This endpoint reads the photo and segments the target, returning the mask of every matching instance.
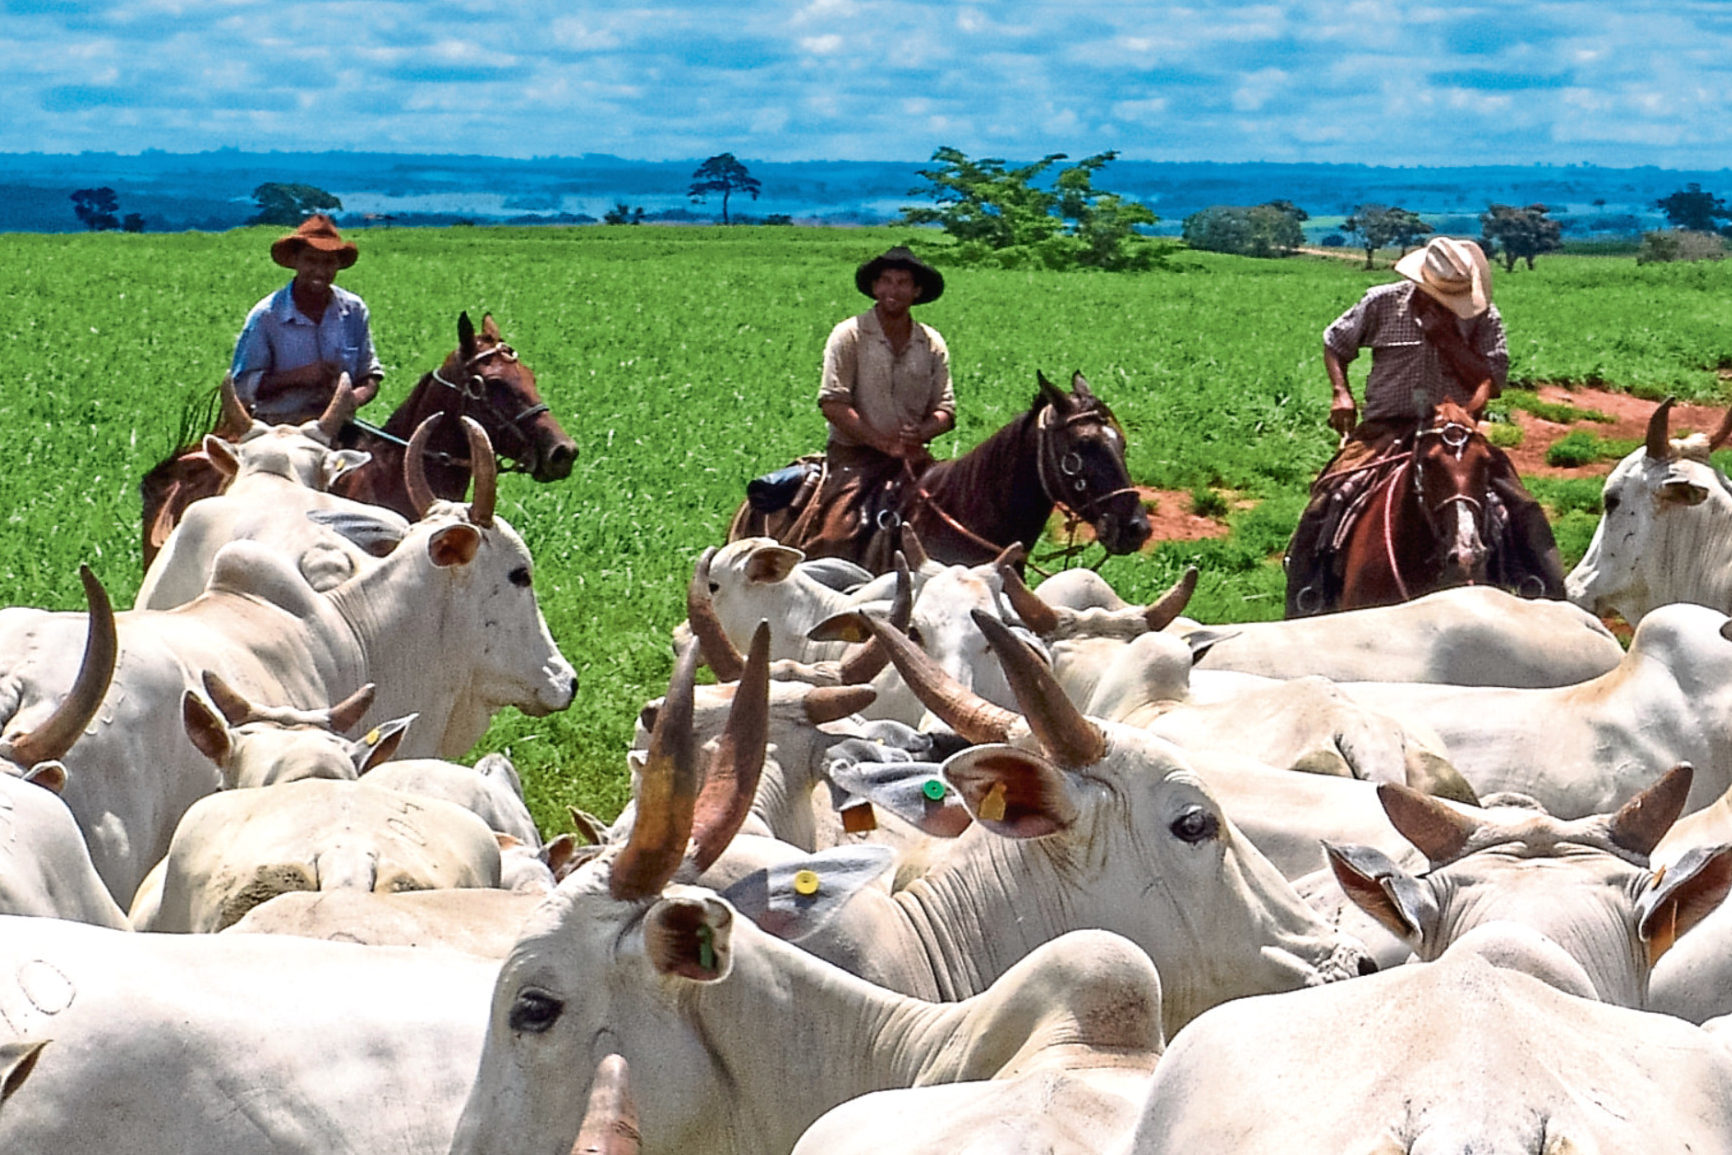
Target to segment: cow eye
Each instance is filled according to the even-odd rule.
[[[532,582],[530,571],[527,566],[520,566],[513,569],[509,574],[509,580],[515,585],[521,588],[529,588]]]
[[[1604,513],[1609,515],[1617,509],[1620,503],[1620,497],[1616,494],[1607,494],[1604,498],[1603,503]]]
[[[563,1011],[564,1001],[543,992],[532,990],[524,990],[517,996],[509,1015],[509,1024],[512,1030],[539,1033],[545,1032],[555,1024]]]
[[[1170,825],[1169,830],[1181,840],[1190,843],[1199,843],[1212,838],[1217,834],[1219,826],[1217,818],[1207,810],[1199,806],[1193,806],[1181,813]]]

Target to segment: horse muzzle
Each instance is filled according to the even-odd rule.
[[[1097,538],[1109,554],[1127,554],[1137,552],[1151,537],[1152,529],[1145,511],[1139,506],[1134,515],[1126,519],[1111,513],[1103,515],[1096,526]]]

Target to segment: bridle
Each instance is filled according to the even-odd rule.
[[[434,382],[457,393],[460,399],[459,416],[468,415],[473,404],[493,420],[494,427],[508,429],[517,437],[521,446],[527,448],[534,444],[533,439],[521,428],[520,424],[548,411],[550,406],[544,402],[538,402],[509,417],[490,399],[488,386],[492,381],[478,369],[487,360],[497,357],[511,363],[521,363],[513,347],[502,342],[479,351],[460,366],[460,382],[446,379],[437,368],[428,375]],[[514,457],[510,465],[500,465],[500,472],[528,472],[529,466],[522,460]],[[446,464],[469,464],[444,455]]]
[[[1384,503],[1382,531],[1387,562],[1402,602],[1412,599],[1402,577],[1394,543],[1393,526],[1394,489],[1404,472],[1411,476],[1411,488],[1418,508],[1434,540],[1442,541],[1436,520],[1446,507],[1458,503],[1468,506],[1483,539],[1485,507],[1483,500],[1464,493],[1452,494],[1432,508],[1425,503],[1423,481],[1424,457],[1420,449],[1420,440],[1437,436],[1459,464],[1467,446],[1475,435],[1475,429],[1460,422],[1446,421],[1417,431],[1414,436],[1414,447],[1408,455],[1406,469],[1394,472],[1386,486],[1392,491]]]

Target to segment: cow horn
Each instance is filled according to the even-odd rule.
[[[694,574],[688,585],[686,603],[688,623],[698,643],[704,660],[720,681],[730,682],[739,680],[744,664],[744,659],[725,632],[716,614],[709,588],[711,565],[718,548],[711,545],[702,553],[694,569]]]
[[[859,685],[869,682],[879,674],[889,662],[889,654],[875,636],[859,646],[850,648],[840,662],[839,679],[843,685]],[[891,626],[899,632],[906,634],[911,622],[913,601],[912,584],[907,558],[901,551],[897,551],[895,558],[897,577],[889,620]]]
[[[1610,819],[1610,836],[1614,845],[1644,857],[1649,856],[1682,813],[1693,782],[1693,766],[1686,761],[1673,767],[1655,783],[1623,805]]]
[[[1028,628],[1041,637],[1049,637],[1059,628],[1060,614],[1031,591],[1012,567],[1000,565],[998,569],[1007,601]]]
[[[859,712],[874,702],[877,696],[877,690],[870,685],[817,686],[807,693],[804,700],[804,710],[809,722],[816,725],[832,722]]]
[[[328,405],[316,422],[319,433],[330,443],[334,443],[346,423],[352,418],[360,403],[348,373],[340,374],[338,385]]]
[[[95,716],[107,692],[118,657],[118,643],[114,614],[105,589],[87,565],[79,566],[87,602],[88,634],[80,669],[67,696],[37,728],[0,743],[0,752],[24,769],[63,757]]]
[[[202,672],[202,683],[207,696],[221,713],[230,726],[238,726],[258,719],[259,715],[253,704],[227,684],[216,672],[208,669]]]
[[[1392,824],[1400,834],[1422,852],[1433,866],[1440,866],[1461,856],[1479,825],[1477,821],[1453,809],[1431,796],[1398,783],[1384,782],[1377,786],[1378,798]]]
[[[1669,396],[1656,407],[1650,417],[1645,438],[1646,453],[1649,458],[1662,461],[1667,460],[1669,456],[1669,414],[1676,398]]]
[[[1723,447],[1729,439],[1732,439],[1732,407],[1729,407],[1719,426],[1710,439],[1710,449],[1714,450]]]
[[[639,1155],[641,1144],[637,1109],[630,1093],[628,1063],[621,1055],[609,1053],[598,1065],[591,1087],[586,1114],[570,1155]]]
[[[689,644],[681,649],[662,708],[658,712],[638,790],[636,819],[627,842],[610,867],[610,892],[617,901],[635,901],[657,896],[682,864],[691,830],[699,784],[693,737],[694,686],[697,657],[697,646]]]
[[[901,525],[900,536],[901,548],[912,568],[918,570],[925,568],[931,560],[924,547],[917,532],[909,522],[905,521]]]
[[[1001,550],[992,563],[993,568],[1021,566],[1027,559],[1027,550],[1021,541],[1013,541]]]
[[[235,388],[233,374],[225,374],[219,389],[220,404],[217,434],[231,441],[238,440],[251,428],[254,419],[239,398]]]
[[[1147,607],[1144,614],[1145,621],[1150,632],[1158,632],[1164,629],[1184,611],[1198,584],[1199,572],[1197,566],[1188,566],[1181,578],[1158,599]]]
[[[473,485],[469,516],[470,523],[487,529],[493,525],[497,496],[497,460],[490,440],[484,428],[472,418],[465,416],[461,419],[468,442]]]
[[[1106,735],[1071,703],[1047,666],[999,619],[976,608],[969,613],[996,655],[1032,731],[1049,756],[1064,767],[1079,768],[1097,763],[1106,753]]]
[[[725,726],[697,802],[692,835],[694,872],[699,875],[719,858],[750,813],[765,759],[768,727],[770,626],[762,620],[755,631]]]
[[[405,484],[409,501],[417,520],[424,518],[436,497],[427,480],[425,469],[425,456],[433,428],[443,414],[435,413],[420,423],[414,431],[405,450],[404,465]]]
[[[1018,719],[1015,713],[988,701],[958,683],[904,635],[868,614],[864,616],[875,637],[884,646],[900,675],[921,702],[961,737],[974,744],[1005,741],[1011,728]]]

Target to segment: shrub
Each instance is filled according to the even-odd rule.
[[[1320,243],[1322,247],[1334,248],[1345,247],[1346,243],[1345,237],[1338,233],[1331,233],[1322,238]]]
[[[1524,432],[1519,426],[1506,422],[1495,422],[1487,425],[1483,430],[1487,439],[1494,447],[1506,450],[1520,445],[1524,439]]]
[[[1643,234],[1641,247],[1637,255],[1637,264],[1684,261],[1719,260],[1725,257],[1725,244],[1723,238],[1714,233],[1677,229],[1650,232]]]
[[[1546,459],[1549,465],[1561,467],[1577,467],[1597,461],[1617,461],[1629,453],[1641,443],[1635,440],[1606,439],[1585,431],[1573,431],[1555,443],[1548,449]]]
[[[1272,204],[1251,207],[1213,206],[1186,217],[1182,225],[1182,237],[1191,247],[1210,251],[1264,258],[1289,255],[1305,242],[1299,220]]]
[[[1192,515],[1209,518],[1224,518],[1229,511],[1227,500],[1219,493],[1207,486],[1198,485],[1189,492]]]

